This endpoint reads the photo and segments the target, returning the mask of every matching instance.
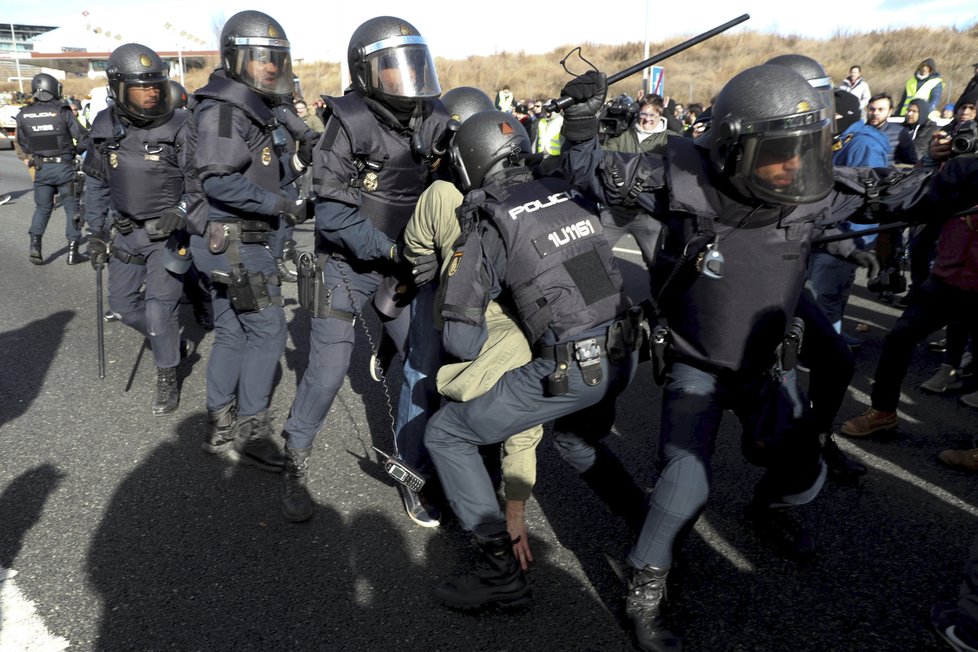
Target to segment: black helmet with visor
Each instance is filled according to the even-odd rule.
[[[138,121],[153,121],[169,117],[173,110],[168,75],[169,67],[152,49],[137,43],[128,43],[117,48],[110,56],[106,68],[109,96],[122,113]]]
[[[832,150],[832,110],[824,104],[818,92],[799,74],[782,65],[762,65],[745,70],[734,77],[724,86],[712,108],[712,124],[710,130],[696,140],[696,146],[708,148],[717,168],[740,193],[766,203],[777,205],[791,205],[811,203],[825,198],[833,187]]]
[[[222,30],[221,43],[223,66],[228,76],[250,87],[261,95],[276,98],[290,97],[294,90],[294,77],[291,64],[290,43],[281,25],[268,15],[258,11],[246,10],[236,14],[229,19]]]
[[[396,17],[382,16],[370,19],[357,28],[351,38],[348,50],[348,61],[353,87],[364,95],[384,100],[421,100],[439,98],[441,91],[433,59],[424,38],[410,23]]]

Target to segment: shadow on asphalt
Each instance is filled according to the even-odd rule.
[[[0,426],[26,413],[37,397],[62,342],[68,325],[75,316],[75,311],[62,310],[42,319],[36,320],[20,328],[0,333],[0,349],[3,353],[2,372],[0,376],[0,396],[4,397],[0,404]]]

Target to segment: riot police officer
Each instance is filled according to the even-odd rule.
[[[314,512],[311,500],[304,486],[305,468],[316,436],[345,377],[353,347],[355,316],[383,283],[401,275],[411,284],[411,267],[403,261],[401,235],[419,195],[432,180],[437,156],[435,147],[446,130],[448,115],[438,98],[441,92],[432,57],[424,38],[414,26],[398,17],[382,16],[365,21],[352,34],[347,52],[353,90],[341,97],[328,98],[324,132],[315,149],[314,170],[317,269],[308,288],[300,287],[300,303],[312,310],[309,362],[299,386],[283,431],[289,460],[283,480],[282,507],[287,520],[306,521]],[[434,526],[438,522],[413,491],[399,484],[407,512],[419,525]],[[423,472],[429,464],[419,433],[416,441],[397,441],[399,454],[412,466]],[[411,311],[403,310],[383,325],[394,342],[403,349]],[[429,272],[436,264],[433,256],[419,263]],[[394,288],[402,283],[393,281],[384,287]]]
[[[66,215],[66,236],[68,243],[67,264],[72,265],[81,262],[79,251],[80,227],[76,220],[78,205],[72,186],[75,179],[75,156],[87,149],[87,132],[75,116],[68,104],[62,100],[62,84],[50,74],[40,73],[32,78],[31,88],[34,101],[20,111],[16,118],[17,143],[26,155],[25,164],[34,168],[34,193],[35,209],[29,231],[30,237],[29,259],[32,264],[42,264],[42,238],[53,210],[55,192],[60,196]]]
[[[270,401],[277,364],[284,351],[287,334],[276,262],[266,246],[271,232],[280,228],[281,220],[295,220],[302,214],[292,182],[309,162],[308,152],[294,152],[291,138],[275,117],[272,107],[289,100],[293,87],[289,41],[281,25],[265,13],[250,10],[237,13],[225,23],[220,39],[221,65],[195,94],[194,116],[198,133],[196,167],[209,203],[205,235],[191,237],[191,249],[196,266],[211,277],[215,339],[208,364],[206,402],[210,427],[202,447],[208,453],[225,455],[233,461],[272,471],[281,471],[285,458],[272,433]]]
[[[662,610],[674,548],[695,521],[708,497],[711,456],[723,409],[733,409],[744,427],[743,449],[749,460],[766,468],[747,513],[758,534],[788,556],[802,561],[814,555],[814,539],[785,509],[814,500],[827,475],[820,457],[816,428],[810,423],[791,368],[801,340],[799,320],[792,319],[804,281],[809,248],[816,225],[848,218],[863,206],[864,192],[835,179],[831,162],[832,114],[806,79],[783,65],[763,65],[739,73],[723,87],[714,105],[712,128],[697,140],[671,139],[664,158],[599,152],[594,117],[606,93],[602,74],[588,73],[565,87],[563,94],[585,101],[566,110],[564,136],[573,146],[564,150],[565,171],[576,183],[600,193],[606,203],[645,212],[663,221],[667,234],[656,264],[653,287],[672,343],[666,366],[658,465],[662,472],[650,498],[648,516],[628,557],[626,610],[641,648],[647,650],[679,649],[680,642],[665,625]]]
[[[434,596],[448,607],[473,610],[490,604],[513,605],[524,602],[530,592],[488,473],[478,453],[478,446],[499,442],[536,424],[554,420],[554,443],[564,460],[586,477],[611,455],[597,444],[613,426],[615,397],[627,386],[638,360],[634,324],[625,314],[630,305],[611,247],[603,234],[596,205],[561,177],[537,177],[524,160],[531,147],[528,135],[516,117],[495,110],[475,114],[462,124],[450,148],[452,165],[461,189],[468,192],[459,211],[463,234],[447,268],[445,284],[443,343],[448,354],[467,361],[476,358],[488,335],[484,309],[492,298],[511,307],[533,350],[533,360],[504,374],[490,391],[470,400],[445,404],[428,422],[424,437],[448,499],[463,528],[473,533],[483,558],[471,572],[452,578],[436,587]],[[619,463],[617,477],[601,484],[616,484],[621,491],[606,493],[624,499],[630,483]]]
[[[86,219],[90,230],[89,251],[91,263],[97,270],[109,262],[109,311],[149,339],[157,369],[157,386],[153,414],[159,416],[175,411],[179,403],[179,386],[176,369],[182,355],[177,305],[183,289],[183,274],[189,264],[187,229],[200,233],[204,222],[205,200],[194,168],[195,130],[188,112],[174,112],[168,78],[168,66],[153,50],[141,44],[131,43],[118,47],[109,58],[106,71],[112,105],[97,114],[92,126],[91,145],[83,168],[90,178],[86,190]],[[110,230],[115,233],[108,258]]]

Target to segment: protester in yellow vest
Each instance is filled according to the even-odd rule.
[[[928,57],[919,66],[913,77],[907,80],[897,115],[901,116],[905,115],[912,99],[922,99],[928,103],[928,114],[935,110],[939,107],[943,91],[943,81],[937,69],[934,59]]]

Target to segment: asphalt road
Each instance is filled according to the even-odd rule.
[[[390,431],[383,389],[366,374],[369,351],[360,339],[347,380],[315,445],[311,485],[319,505],[312,522],[287,525],[280,516],[277,476],[227,465],[203,453],[205,369],[212,336],[197,329],[188,306],[183,307],[184,334],[198,343],[197,353],[180,366],[184,393],[174,415],[155,419],[150,412],[156,370],[136,333],[117,323],[106,325],[107,375],[100,381],[96,372],[94,274],[88,264],[66,267],[62,210],[56,210],[45,238],[43,267],[27,263],[27,232],[33,208],[28,175],[11,152],[0,152],[0,192],[15,196],[0,212],[0,568],[17,571],[0,584],[0,650],[317,650],[518,650],[632,650],[622,619],[621,561],[629,545],[628,533],[545,443],[541,448],[537,491],[527,510],[532,534],[534,603],[523,610],[460,615],[435,605],[428,592],[440,579],[474,558],[469,539],[451,520],[435,531],[415,527],[403,514],[397,493],[375,462],[368,446],[389,447]],[[728,415],[718,442],[711,501],[684,549],[682,575],[671,589],[678,611],[676,626],[689,651],[943,650],[929,626],[929,605],[955,595],[978,514],[975,477],[942,467],[935,454],[946,446],[967,446],[978,429],[978,413],[948,397],[927,396],[914,388],[940,363],[940,356],[921,347],[905,387],[898,436],[841,444],[872,468],[857,488],[828,484],[818,500],[798,513],[817,530],[820,552],[817,562],[804,568],[777,558],[746,529],[742,515],[760,472],[741,458],[736,420]],[[619,403],[619,418],[610,443],[643,485],[652,486],[660,395],[644,366]],[[861,412],[882,339],[897,313],[857,288],[846,325],[851,333],[856,319],[870,325],[854,383],[840,419]],[[290,337],[273,403],[281,426],[305,361],[308,318],[296,310],[294,285],[286,287]],[[639,257],[622,250],[621,257],[630,288],[643,289]],[[299,234],[300,246],[309,246],[312,234],[306,226]]]

